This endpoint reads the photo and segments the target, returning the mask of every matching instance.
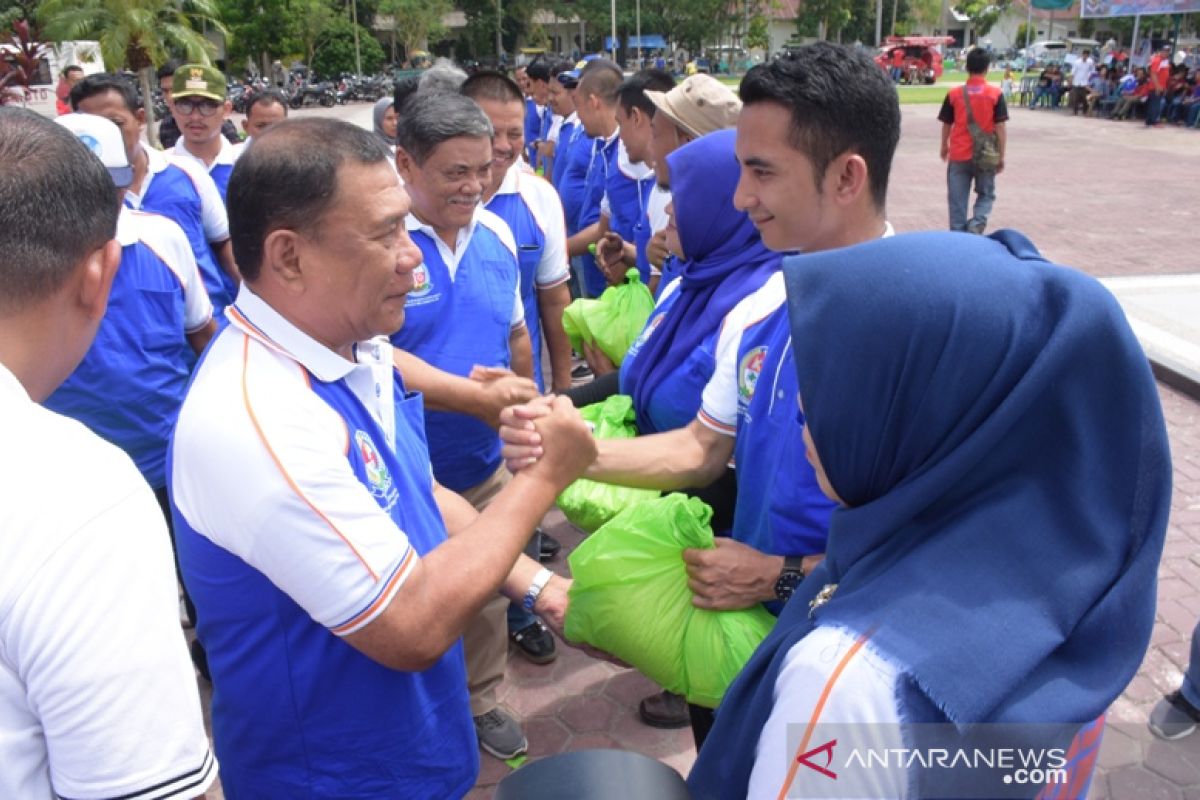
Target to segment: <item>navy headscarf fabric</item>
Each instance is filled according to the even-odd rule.
[[[767,249],[747,215],[733,206],[733,197],[741,171],[734,152],[735,130],[721,130],[692,141],[667,156],[676,226],[686,260],[679,268],[680,284],[674,305],[639,354],[622,386],[633,398],[639,429],[644,433],[656,430],[646,414],[652,394],[709,335],[718,330],[724,318],[737,302],[762,285],[781,263],[781,256]]]
[[[940,717],[912,722],[1083,723],[1098,718],[1134,676],[1148,644],[1154,616],[1157,571],[1167,524],[1171,477],[1168,443],[1154,378],[1118,304],[1097,282],[1076,271],[1047,263],[1021,234],[1004,230],[988,238],[951,233],[907,234],[846,249],[791,257],[784,264],[800,391],[809,430],[832,487],[848,505],[833,514],[826,559],[798,589],[777,624],[726,695],[688,782],[697,798],[744,798],[762,728],[771,711],[776,679],[790,649],[818,624],[862,633],[875,628],[870,644],[901,668],[912,709]],[[831,583],[837,586],[831,600],[810,614],[809,600]]]

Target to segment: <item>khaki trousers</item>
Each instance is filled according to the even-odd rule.
[[[497,708],[497,689],[503,680],[507,657],[508,637],[506,614],[510,600],[498,593],[484,607],[478,616],[469,623],[463,635],[463,639],[472,716],[479,716]],[[510,474],[502,464],[495,473],[481,483],[459,493],[478,511],[482,511],[511,480]]]

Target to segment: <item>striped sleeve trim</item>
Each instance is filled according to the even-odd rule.
[[[330,627],[330,631],[338,636],[346,636],[361,630],[376,618],[389,604],[414,568],[418,560],[414,549],[410,545],[389,577],[381,583],[379,589],[362,610],[343,623]]]
[[[210,748],[206,748],[200,765],[139,791],[108,797],[104,800],[173,800],[187,798],[193,798],[202,793],[211,785],[216,776],[217,764]],[[63,795],[56,795],[62,800],[75,800]]]
[[[736,434],[736,425],[727,424],[720,421],[701,408],[697,414],[697,418],[701,424],[720,434],[732,436]]]

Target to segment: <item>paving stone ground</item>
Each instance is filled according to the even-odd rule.
[[[1067,112],[1012,110],[1007,171],[1000,177],[992,227],[1014,227],[1026,233],[1048,257],[1098,276],[1151,275],[1200,272],[1195,183],[1200,171],[1200,132],[1071,117]],[[1147,715],[1162,694],[1177,688],[1187,662],[1192,629],[1200,615],[1200,403],[1165,386],[1159,386],[1174,458],[1174,492],[1165,552],[1159,572],[1159,605],[1151,646],[1136,677],[1112,707],[1091,796],[1099,800],[1200,800],[1200,734],[1172,744],[1155,741],[1144,725]],[[555,664],[537,667],[512,653],[500,700],[524,720],[533,759],[564,751],[601,747],[624,748],[654,756],[686,775],[695,757],[690,730],[662,731],[643,726],[636,717],[637,702],[656,688],[648,679],[563,646]],[[937,156],[941,124],[936,122],[937,106],[905,106],[902,141],[895,162],[889,196],[889,217],[900,232],[945,227],[944,167]],[[489,799],[510,768],[484,753],[477,787],[468,795],[473,800]],[[545,527],[564,542],[564,553],[552,566],[565,574],[565,553],[582,539],[556,510],[548,514]],[[353,107],[344,113],[361,124],[366,118]],[[202,685],[206,714],[211,693]],[[222,798],[219,787],[209,797]]]

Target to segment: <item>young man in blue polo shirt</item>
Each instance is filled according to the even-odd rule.
[[[271,128],[248,149],[229,188],[233,243],[246,279],[226,326],[199,364],[173,438],[169,472],[184,576],[195,597],[214,680],[213,733],[227,797],[438,800],[466,795],[478,776],[478,751],[470,717],[460,636],[482,607],[501,590],[558,626],[564,616],[567,583],[520,554],[534,525],[594,450],[586,427],[571,419],[565,398],[545,432],[552,463],[533,475],[515,477],[481,515],[431,476],[420,393],[410,392],[394,368],[389,336],[403,325],[422,255],[405,231],[409,205],[384,144],[370,132],[334,119],[308,118]]]
[[[582,70],[575,94],[576,113],[586,134],[594,140],[591,158],[588,164],[574,233],[569,229],[568,252],[582,259],[582,276],[585,292],[592,297],[598,297],[609,284],[588,250],[589,246],[599,242],[605,230],[602,218],[602,202],[610,174],[616,167],[619,144],[619,126],[616,118],[617,92],[624,76],[615,63],[604,59],[594,59]]]
[[[783,278],[778,274],[727,314],[717,345],[717,364],[696,418],[683,429],[631,439],[600,441],[598,458],[586,474],[596,480],[664,490],[706,485],[720,475],[733,457],[736,464],[738,498],[731,538],[718,538],[714,549],[684,551],[695,606],[720,610],[747,608],[762,603],[776,612],[802,578],[822,557],[832,503],[821,493],[811,466],[803,456],[803,415],[797,416],[797,386]],[[892,234],[885,215],[888,174],[899,137],[900,114],[893,86],[869,58],[854,56],[847,49],[821,43],[752,70],[741,83],[736,151],[743,170],[733,201],[758,227],[763,243],[772,250],[811,252],[849,246]],[[502,432],[513,467],[530,454],[512,448],[528,442],[518,420],[537,414],[530,409],[506,410]],[[712,724],[711,713],[692,707],[692,723],[699,744]],[[799,149],[797,142],[821,142],[820,150]],[[858,124],[864,114],[878,121],[871,127]],[[826,92],[838,86],[837,104]]]
[[[231,144],[222,134],[222,128],[233,108],[227,98],[227,88],[224,74],[212,66],[196,64],[184,64],[174,72],[171,111],[182,135],[172,150],[176,156],[193,160],[211,175],[224,201],[233,166],[241,152],[243,146]]]
[[[223,324],[222,312],[235,295],[239,279],[229,238],[225,206],[217,187],[210,176],[191,159],[172,159],[162,152],[146,146],[140,137],[145,125],[145,114],[132,83],[121,77],[108,74],[98,74],[87,77],[73,88],[71,97],[74,110],[107,118],[120,129],[133,171],[132,182],[124,194],[125,204],[134,209],[162,214],[178,224],[187,236],[219,324]]]
[[[478,105],[460,94],[421,92],[406,103],[398,129],[397,167],[412,202],[412,213],[404,222],[423,259],[415,273],[416,286],[409,296],[404,327],[391,337],[405,381],[427,395],[425,427],[435,479],[480,509],[486,508],[511,477],[503,465],[494,417],[486,420],[471,411],[469,395],[456,389],[442,391],[446,380],[465,382],[533,378],[532,354],[521,295],[517,246],[508,224],[482,206],[483,194],[491,179],[493,126]],[[508,646],[506,615],[508,600],[498,594],[464,635],[472,711],[481,746],[499,758],[511,758],[529,747],[518,723],[498,706],[497,689],[503,678]],[[432,381],[414,362],[433,367],[438,377]]]

